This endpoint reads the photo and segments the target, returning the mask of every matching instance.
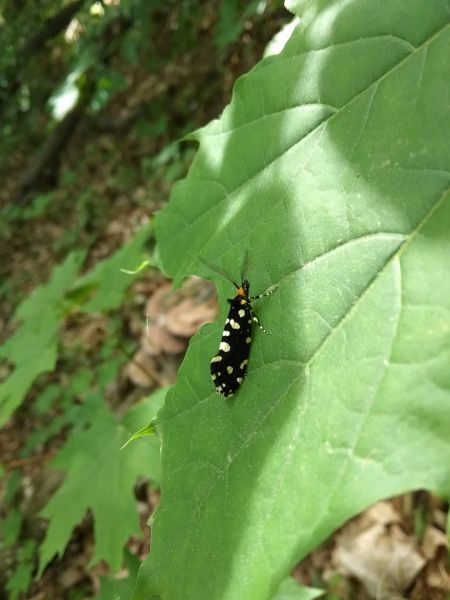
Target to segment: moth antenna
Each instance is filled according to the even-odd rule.
[[[213,271],[223,276],[231,282],[236,288],[240,287],[226,271],[219,267],[211,263],[201,256],[199,256],[199,260],[208,268]]]
[[[241,281],[244,281],[247,277],[250,261],[250,256],[248,248],[245,251],[245,252],[241,268]]]

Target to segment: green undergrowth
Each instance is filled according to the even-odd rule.
[[[120,339],[123,330],[120,310],[134,276],[120,271],[131,271],[147,255],[146,244],[153,231],[148,226],[143,228],[121,249],[86,274],[80,275],[84,253],[72,252],[61,265],[55,267],[49,281],[39,287],[19,305],[14,315],[15,331],[0,348],[0,355],[5,360],[6,376],[0,386],[0,416],[2,424],[6,423],[25,401],[37,426],[25,439],[21,449],[21,456],[25,461],[66,430],[67,440],[48,465],[62,474],[62,481],[38,515],[48,521],[46,536],[38,548],[34,540],[23,538],[23,516],[16,506],[22,480],[19,472],[3,473],[6,490],[3,505],[5,512],[1,526],[4,549],[17,547],[17,566],[8,579],[7,586],[12,598],[17,598],[20,592],[26,590],[35,572],[36,550],[39,555],[39,577],[49,562],[63,553],[74,528],[89,511],[93,515],[95,543],[92,561],[104,560],[115,573],[122,567],[124,546],[131,535],[141,535],[133,490],[138,479],[145,476],[157,488],[160,481],[159,439],[155,436],[136,441],[121,450],[134,432],[153,420],[164,400],[166,389],[162,390],[141,401],[119,417],[104,401],[108,386],[114,382],[133,349]],[[66,322],[77,315],[81,319],[83,314],[108,314],[106,339],[93,353],[84,346],[82,340],[68,344],[63,334]]]
[[[144,246],[150,231],[144,227],[131,241],[108,259],[101,262],[91,271],[80,277],[79,273],[84,257],[84,252],[72,252],[61,265],[55,268],[48,283],[42,285],[35,289],[30,296],[18,306],[13,319],[18,328],[0,347],[0,356],[11,368],[9,374],[0,385],[0,422],[2,426],[23,401],[27,392],[40,375],[53,370],[57,361],[60,328],[66,317],[74,311],[88,312],[112,310],[120,306],[132,278],[119,270],[125,266],[133,266],[141,261],[145,253]]]

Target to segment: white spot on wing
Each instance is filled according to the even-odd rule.
[[[230,350],[230,346],[227,342],[223,342],[223,340],[220,344],[219,349],[225,352],[229,352]]]
[[[222,360],[222,356],[218,355],[212,358],[211,363],[220,362]]]
[[[233,371],[233,367],[231,366],[227,366],[227,371],[230,375]]]
[[[231,318],[230,324],[233,329],[240,329],[240,327],[239,323],[238,323],[232,319]]]
[[[241,318],[245,316],[245,311],[242,309],[241,308],[238,312],[238,314]]]

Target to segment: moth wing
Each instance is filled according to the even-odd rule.
[[[250,349],[252,325],[252,318],[248,304],[242,304],[242,299],[238,296],[230,302],[230,310],[224,328],[218,353],[213,358],[211,362],[211,376],[217,391],[225,396],[231,396],[238,390],[246,374]]]

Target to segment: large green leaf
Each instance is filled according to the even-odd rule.
[[[215,394],[209,375],[209,360],[217,348],[231,286],[225,279],[210,274],[218,283],[223,311],[218,323],[204,327],[192,342],[175,386],[159,416],[162,439],[162,502],[154,520],[151,554],[141,572],[133,600],[153,599],[269,599],[294,564],[347,519],[380,498],[423,487],[445,495],[450,492],[450,108],[450,6],[445,0],[389,0],[307,0],[289,3],[301,21],[282,53],[264,60],[236,84],[232,101],[220,118],[196,134],[201,146],[188,177],[175,188],[169,206],[158,216],[157,233],[163,265],[178,280],[192,272],[207,275],[198,258],[200,254],[237,275],[247,246],[252,256],[250,275],[255,294],[275,282],[279,292],[261,302],[259,316],[272,335],[255,332],[247,380],[231,402]]]

